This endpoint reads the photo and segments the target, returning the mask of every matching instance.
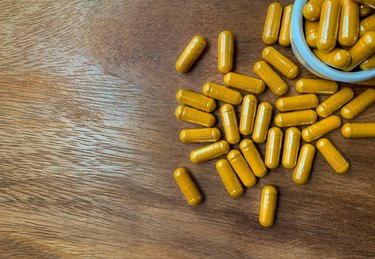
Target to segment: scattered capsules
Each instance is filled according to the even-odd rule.
[[[339,117],[335,115],[332,115],[328,117],[319,121],[312,125],[302,130],[302,139],[307,142],[310,142],[319,138],[340,127],[341,123],[341,121]]]
[[[175,111],[175,114],[178,119],[188,122],[200,125],[206,127],[212,127],[215,123],[215,118],[212,114],[195,109],[190,107],[184,106],[178,106]]]
[[[297,77],[299,73],[298,67],[289,59],[274,48],[269,46],[263,49],[262,54],[263,59],[273,66],[275,68],[287,78],[289,79],[293,79]]]
[[[257,148],[252,140],[248,139],[245,139],[241,141],[240,146],[241,151],[252,170],[255,176],[260,177],[264,177],[267,173],[267,168]]]
[[[322,7],[320,17],[319,27],[318,32],[319,30],[317,41],[317,48],[323,52],[327,52],[331,51],[335,48],[337,39],[341,6],[341,0],[326,0],[322,3]]]
[[[291,169],[295,167],[297,161],[298,153],[300,145],[301,133],[297,128],[293,127],[286,129],[284,144],[283,143],[283,147],[282,164],[284,168]]]
[[[239,180],[228,161],[225,159],[221,159],[216,162],[216,168],[226,189],[228,193],[232,198],[236,198],[242,195],[243,193],[243,188]]]
[[[300,79],[296,82],[295,87],[298,93],[306,93],[325,94],[332,94],[336,93],[338,89],[338,84],[336,83],[338,82],[321,79]]]
[[[341,110],[341,115],[346,119],[352,119],[364,111],[375,102],[375,89],[371,88],[369,88],[345,105]]]
[[[261,226],[266,227],[270,227],[273,225],[274,221],[275,213],[277,202],[277,189],[273,186],[266,186],[262,188],[262,193],[260,205],[259,222]]]
[[[317,119],[317,115],[315,111],[313,110],[303,110],[301,111],[296,111],[283,113],[279,113],[274,119],[275,123],[278,127],[287,127],[305,125],[311,124],[315,123]]]
[[[259,61],[255,63],[254,67],[254,71],[265,83],[272,91],[275,95],[281,96],[287,93],[288,89],[287,85],[282,79],[266,62],[262,61]]]
[[[363,70],[368,70],[374,68],[375,68],[375,54],[373,54],[373,55],[360,64],[360,68]]]
[[[337,48],[330,52],[323,52],[317,49],[313,49],[313,53],[314,53],[316,57],[326,64],[330,66],[335,68],[342,69],[346,67],[350,64],[351,60],[351,56],[349,52],[349,51],[342,49]]]
[[[366,33],[351,47],[349,51],[352,57],[351,62],[348,67],[347,67],[342,70],[346,71],[350,71],[354,69],[359,64],[364,61],[375,53],[375,31],[371,31]]]
[[[342,135],[347,138],[374,138],[375,136],[375,123],[345,123],[342,128],[341,131]]]
[[[202,200],[202,196],[198,188],[186,169],[184,168],[177,168],[174,172],[174,178],[178,185],[185,198],[189,204],[189,205],[194,206],[200,204]]]
[[[261,143],[265,142],[267,135],[267,133],[269,126],[272,114],[273,109],[271,104],[267,102],[263,102],[259,104],[257,112],[253,131],[252,135],[252,139],[257,143]]]
[[[310,144],[304,144],[301,148],[296,166],[293,173],[293,182],[300,185],[305,184],[307,183],[309,178],[313,163],[316,150],[314,146]]]
[[[244,95],[243,99],[241,111],[240,120],[239,130],[242,135],[246,136],[251,134],[253,130],[256,113],[257,105],[257,98],[253,95],[250,94],[245,96]]]
[[[240,135],[237,120],[236,114],[234,108],[231,104],[225,104],[220,108],[220,112],[222,120],[222,124],[225,132],[226,140],[231,144],[235,144],[239,142],[240,140]]]
[[[281,46],[286,47],[290,45],[290,35],[291,21],[292,15],[293,5],[287,5],[284,9],[283,14],[280,31],[279,35],[279,39],[278,41]]]
[[[227,154],[227,159],[231,165],[237,175],[240,179],[244,186],[249,187],[251,187],[255,185],[257,180],[245,159],[242,155],[240,151],[236,150],[232,150]]]
[[[198,35],[194,36],[181,55],[178,59],[175,66],[177,71],[181,73],[186,73],[197,59],[203,51],[207,44],[205,40],[202,36]]]
[[[280,128],[276,127],[272,127],[274,128],[269,129],[268,134],[266,146],[265,162],[266,166],[270,169],[274,169],[278,167],[280,158],[280,154],[282,145],[282,137],[283,133]]]
[[[228,31],[224,31],[219,34],[218,41],[218,68],[221,73],[227,73],[232,70],[233,64],[234,41],[234,37],[232,32]]]
[[[270,4],[268,8],[267,16],[265,21],[262,39],[265,44],[270,45],[271,45],[275,44],[278,39],[278,36],[279,32],[282,13],[282,8],[281,4],[275,2],[271,4]]]
[[[319,100],[318,97],[314,94],[302,94],[304,95],[300,95],[288,97],[279,98],[276,102],[276,106],[279,111],[283,112],[299,110],[303,110],[307,109],[314,108],[319,104]]]
[[[375,0],[353,0],[361,4],[369,7],[373,9],[375,9]]]
[[[304,7],[303,11],[303,15],[307,21],[315,21],[319,19],[321,13],[321,9],[323,1],[324,0],[310,0]]]
[[[304,27],[305,29],[305,38],[307,43],[310,47],[315,48],[317,47],[316,42],[317,42],[318,34],[319,21],[310,21],[306,20],[305,23]]]
[[[351,100],[354,96],[354,93],[352,89],[348,87],[345,87],[333,95],[329,97],[316,108],[316,112],[320,117],[325,118],[329,116],[339,109],[345,104]]]
[[[192,107],[206,112],[212,112],[216,107],[216,103],[214,99],[208,97],[188,90],[182,89],[181,89],[177,91],[176,96],[177,101],[181,103]]]
[[[240,104],[242,100],[242,95],[238,92],[230,89],[224,86],[214,83],[210,82],[206,82],[203,87],[202,90],[203,94],[214,99],[215,99],[234,105]]]
[[[230,146],[228,142],[224,140],[222,140],[212,144],[202,147],[192,151],[190,155],[190,160],[194,163],[202,163],[228,153],[230,149]]]
[[[339,27],[338,42],[343,46],[349,47],[355,44],[358,39],[359,29],[359,4],[351,0],[342,0],[341,3],[342,8],[341,9],[340,23]]]
[[[230,72],[224,76],[224,82],[225,84],[230,86],[236,88],[256,94],[260,94],[264,92],[265,88],[265,84],[262,80],[252,77],[236,73]]]
[[[375,30],[375,14],[372,14],[372,15],[364,19],[360,22],[359,30],[359,34],[361,38],[366,32],[373,31]]]
[[[180,132],[180,138],[181,142],[186,143],[194,143],[215,142],[219,140],[220,140],[221,134],[219,129],[217,128],[203,128],[199,129],[185,129]]]
[[[342,174],[346,173],[349,169],[349,164],[345,158],[343,156],[330,141],[326,138],[322,138],[317,141],[316,146],[325,159],[333,169],[334,169],[336,173],[341,174]]]

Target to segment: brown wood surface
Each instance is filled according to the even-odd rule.
[[[194,127],[176,119],[174,113],[176,106],[175,93],[180,87],[200,92],[204,81],[222,82],[223,76],[217,69],[216,38],[223,29],[232,30],[236,38],[235,71],[255,76],[251,66],[261,57],[262,48],[261,35],[269,1],[219,1],[115,0],[111,1],[69,0],[2,0],[0,6],[0,258],[69,258],[198,257],[225,258],[253,257],[258,258],[375,257],[375,204],[374,199],[375,161],[375,139],[347,140],[337,131],[327,135],[350,161],[351,171],[345,175],[337,175],[318,153],[309,184],[297,187],[291,180],[292,171],[280,168],[273,170],[240,198],[232,200],[226,192],[215,169],[215,161],[194,165],[189,160],[190,151],[200,146],[183,144],[179,140],[179,130]],[[204,35],[210,44],[203,56],[188,74],[182,75],[174,70],[175,61],[194,34]],[[199,184],[205,198],[202,204],[194,208],[188,207],[171,175],[176,167],[187,167]],[[258,223],[259,202],[262,187],[269,184],[277,186],[279,193],[277,216],[273,227],[264,230]],[[374,121],[375,107],[372,107],[353,121]],[[275,103],[276,97],[268,90],[258,98]],[[280,51],[295,60],[290,48],[277,47]],[[294,81],[288,81],[290,95],[295,94]],[[312,77],[300,66],[303,77]],[[356,95],[366,88],[355,87]],[[293,1],[281,1],[284,6]],[[264,155],[264,143],[259,148]]]

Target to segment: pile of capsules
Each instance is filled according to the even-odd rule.
[[[182,105],[177,107],[175,114],[178,119],[199,125],[205,128],[185,129],[180,132],[180,138],[183,143],[212,143],[192,151],[189,159],[194,163],[200,163],[226,155],[226,159],[221,159],[216,162],[216,168],[229,195],[234,198],[243,195],[243,186],[250,187],[255,185],[258,177],[266,176],[268,169],[278,168],[280,159],[284,168],[294,169],[293,180],[296,184],[307,184],[317,148],[336,173],[343,174],[349,170],[349,163],[329,139],[322,137],[341,126],[341,118],[332,114],[341,108],[341,115],[346,119],[352,119],[364,111],[375,102],[375,89],[370,88],[354,98],[353,89],[346,87],[339,90],[337,82],[320,79],[299,79],[296,83],[296,90],[301,95],[277,98],[276,107],[280,112],[275,116],[274,121],[277,127],[269,128],[273,111],[272,103],[265,102],[258,103],[256,95],[264,93],[266,84],[275,95],[282,96],[288,92],[288,86],[281,75],[287,79],[295,79],[299,73],[298,67],[288,58],[271,46],[264,48],[262,55],[264,61],[255,62],[254,71],[260,79],[232,72],[234,41],[234,35],[229,31],[222,31],[218,37],[218,69],[224,75],[224,86],[213,82],[207,82],[203,85],[202,94],[180,88],[175,97]],[[273,225],[277,200],[277,189],[273,186],[265,186],[262,191],[259,216],[259,222],[264,228]],[[200,55],[207,44],[204,38],[198,35],[194,37],[176,62],[176,70],[185,74]],[[185,168],[177,168],[174,172],[174,178],[189,204],[193,206],[202,202],[201,193]],[[263,39],[267,44],[273,44],[279,39],[280,45],[287,46],[291,43],[289,33],[292,5],[288,5],[285,9],[280,31],[272,41],[266,40],[271,21],[268,14],[264,28]],[[375,123],[346,123],[342,128],[342,136],[349,138],[375,137]],[[216,108],[216,100],[224,103],[220,108],[221,119],[225,134],[225,140],[221,140],[221,131],[217,128],[212,128],[216,120],[212,113]],[[267,142],[264,161],[255,144]],[[316,94],[332,94],[326,100],[319,104],[319,100]],[[242,104],[240,118],[238,123],[234,105]],[[249,93],[244,97],[233,88]],[[239,150],[231,149],[230,145],[239,144]],[[296,126],[310,125],[300,131]],[[286,128],[285,137],[281,128]],[[306,142],[300,147],[301,139]],[[241,141],[241,136],[252,136],[245,138]],[[309,143],[316,140],[315,146]],[[271,3],[269,10],[275,5]]]

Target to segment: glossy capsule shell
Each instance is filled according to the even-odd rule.
[[[281,129],[277,127],[272,127],[274,128],[269,129],[268,134],[266,145],[265,163],[268,168],[270,169],[274,169],[278,167],[280,159],[280,156],[282,144],[282,139],[283,133]]]
[[[361,38],[366,32],[373,31],[375,30],[375,14],[373,14],[368,17],[362,20],[360,23],[359,32]]]
[[[360,68],[363,70],[368,70],[374,68],[375,68],[375,54],[373,54],[373,55],[360,64]]]
[[[227,141],[231,144],[235,144],[239,142],[240,140],[240,135],[238,126],[237,119],[234,107],[230,104],[225,104],[220,108],[221,120],[222,118],[222,123]]]
[[[303,15],[307,21],[315,21],[319,19],[321,13],[321,9],[323,1],[324,0],[311,0],[307,2],[303,9]]]
[[[241,103],[242,99],[242,95],[238,92],[221,85],[214,83],[210,82],[206,82],[208,83],[205,83],[202,89],[203,94],[214,99],[216,99],[233,105],[237,105]]]
[[[311,124],[315,123],[317,119],[317,115],[315,111],[313,110],[300,110],[302,111],[297,111],[282,113],[277,114],[275,118],[275,122],[276,126],[281,127],[287,127],[305,125]]]
[[[322,51],[327,52],[331,51],[335,48],[338,34],[339,22],[341,6],[341,0],[325,0],[322,4],[322,8],[319,23],[318,35],[317,44],[317,48]]]
[[[281,46],[286,47],[290,45],[290,37],[291,21],[292,15],[293,5],[287,5],[284,9],[282,18],[280,31],[279,35],[279,39],[278,41]]]
[[[228,142],[224,140],[222,140],[212,144],[202,147],[192,151],[190,155],[190,160],[194,163],[199,163],[214,159],[215,158],[228,153],[230,149],[230,146]]]
[[[271,4],[270,4],[268,8],[267,16],[265,21],[262,39],[264,43],[268,45],[272,45],[276,43],[278,39],[278,35],[279,33],[282,14],[283,9],[280,3],[275,2]]]
[[[325,94],[333,94],[337,92],[338,88],[338,83],[334,81],[327,80],[321,79],[308,79],[304,78],[306,79],[300,79],[296,82],[295,87],[298,93],[306,93]]]
[[[178,106],[175,111],[175,115],[178,119],[191,123],[197,124],[206,127],[210,127],[214,125],[215,123],[215,118],[212,114],[198,110],[197,109],[186,106]]]
[[[342,174],[346,173],[349,169],[349,165],[348,161],[347,161],[336,147],[326,138],[322,138],[317,141],[316,146],[319,151],[332,168],[334,169],[336,173],[341,174]]]
[[[249,187],[251,187],[255,185],[257,180],[245,159],[242,155],[240,151],[236,150],[232,150],[227,154],[227,159],[244,186]]]
[[[263,102],[258,105],[258,107],[255,122],[252,135],[252,139],[257,143],[263,143],[266,139],[269,126],[272,114],[273,109],[271,104],[267,102]]]
[[[237,73],[229,72],[224,77],[224,82],[225,84],[235,88],[256,94],[260,94],[264,92],[265,88],[265,84],[262,80],[252,77]]]
[[[300,145],[301,133],[297,128],[293,127],[287,129],[285,136],[283,147],[282,164],[284,168],[290,169],[295,167],[297,161],[298,153]]]
[[[369,7],[373,9],[375,9],[375,0],[353,0],[361,4]]]
[[[187,90],[183,89],[179,89],[176,94],[176,98],[178,102],[206,112],[211,112],[216,109],[216,104],[215,100],[206,96]]]
[[[310,142],[319,138],[340,127],[341,123],[341,121],[339,117],[335,115],[332,115],[328,117],[319,121],[312,125],[302,130],[302,139],[307,142]]]
[[[354,97],[354,93],[352,89],[348,87],[345,87],[340,90],[336,93],[330,96],[317,107],[316,110],[317,113],[320,117],[325,118],[329,116],[339,109],[348,102]]]
[[[198,188],[188,172],[185,168],[177,168],[174,172],[174,178],[185,198],[189,204],[189,205],[194,206],[200,204],[202,200],[202,196]]]
[[[219,140],[220,140],[221,134],[219,129],[217,128],[203,128],[199,129],[185,129],[180,132],[180,138],[181,142],[186,143],[194,143],[215,142]]]
[[[265,83],[272,91],[275,95],[281,96],[288,92],[288,87],[287,85],[283,80],[266,62],[262,61],[259,61],[255,63],[254,67],[254,71]]]
[[[240,121],[239,130],[242,135],[246,136],[251,134],[253,130],[256,113],[257,105],[258,102],[256,97],[250,94],[243,97],[242,107],[241,108]]]
[[[344,106],[341,110],[341,115],[346,119],[352,119],[364,111],[375,102],[375,89],[373,88],[369,88],[363,92]]]
[[[226,159],[221,159],[216,162],[216,168],[227,191],[229,195],[233,198],[240,197],[243,193],[243,188],[237,176],[229,163]]]
[[[375,31],[371,31],[366,33],[351,47],[349,51],[352,57],[351,62],[348,67],[347,67],[342,70],[346,71],[350,71],[354,69],[357,66],[375,53]]]
[[[359,35],[359,25],[360,21],[359,10],[359,4],[351,0],[341,0],[341,4],[342,8],[341,7],[340,22],[339,27],[338,42],[343,46],[349,47],[355,44],[358,39]]]
[[[287,78],[289,79],[293,79],[297,77],[299,73],[299,70],[297,66],[289,59],[274,48],[270,46],[263,49],[262,54],[263,59],[266,61]]]
[[[316,150],[314,146],[310,144],[304,144],[301,148],[296,166],[293,173],[293,182],[300,185],[305,184],[308,182],[314,159]]]
[[[318,97],[314,94],[302,94],[304,95],[299,95],[287,97],[279,98],[276,102],[276,106],[278,110],[283,112],[299,110],[303,110],[307,109],[314,108],[319,104],[319,101]]]
[[[181,55],[178,59],[175,66],[177,71],[181,73],[186,73],[201,54],[206,46],[207,44],[205,40],[202,36],[196,34],[187,46]]]
[[[232,32],[228,31],[223,31],[219,34],[218,41],[218,68],[221,73],[226,73],[232,70],[233,64],[234,42],[234,36]]]
[[[341,69],[346,67],[350,64],[351,60],[351,56],[348,50],[342,49],[337,48],[330,52],[323,52],[317,49],[313,49],[313,52],[317,58],[326,64],[332,67],[339,69]]]
[[[240,146],[241,151],[253,172],[256,177],[262,177],[266,175],[267,173],[267,168],[257,148],[252,140],[248,139],[245,139],[241,141]]]
[[[270,186],[267,186],[263,187],[260,205],[259,222],[261,226],[266,227],[270,227],[273,225],[274,221],[275,214],[277,202],[277,189],[273,186],[268,185]]]
[[[367,16],[368,15],[372,14],[375,10],[369,7],[362,5],[360,5],[360,17],[362,18]]]
[[[345,123],[342,128],[341,131],[342,135],[347,138],[374,138],[375,136],[375,123]]]
[[[312,21],[314,22],[308,21],[306,20],[304,25],[305,33],[305,38],[307,43],[310,47],[315,48],[318,46],[316,44],[318,36],[319,21]]]

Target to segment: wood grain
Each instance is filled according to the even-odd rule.
[[[125,1],[73,0],[51,1],[2,0],[0,7],[0,258],[60,258],[209,257],[215,258],[242,257],[266,258],[375,257],[375,210],[374,193],[375,167],[375,139],[346,140],[336,131],[328,136],[350,161],[352,170],[345,175],[336,175],[321,156],[317,155],[309,183],[305,186],[296,186],[291,179],[292,172],[279,167],[260,180],[239,199],[229,199],[214,167],[214,161],[198,165],[189,163],[189,152],[201,145],[187,145],[179,142],[178,133],[182,128],[193,127],[175,119],[174,110],[177,105],[174,95],[179,87],[199,91],[205,81],[223,82],[216,66],[216,37],[223,29],[232,30],[236,38],[235,71],[253,75],[252,65],[261,58],[261,32],[269,1],[209,1],[129,0]],[[206,52],[189,73],[183,76],[175,71],[174,62],[194,34],[202,34],[210,42]],[[188,207],[172,177],[173,170],[179,166],[187,167],[199,184],[205,198],[203,204],[195,208]],[[280,193],[275,226],[265,230],[257,223],[261,188],[268,184],[276,185]],[[374,121],[375,107],[371,107],[354,121]],[[268,90],[258,98],[275,103],[276,97]],[[295,60],[290,49],[277,47],[283,53]],[[295,94],[294,81],[289,81],[290,95]],[[303,77],[313,77],[301,67]],[[357,94],[366,88],[354,87]],[[292,1],[280,1],[284,6]],[[259,145],[263,155],[265,145]]]

